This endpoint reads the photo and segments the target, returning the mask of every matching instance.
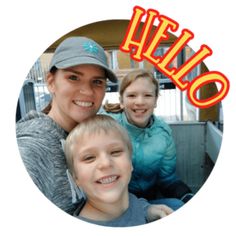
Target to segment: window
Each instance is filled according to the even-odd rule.
[[[120,81],[122,80],[123,76],[127,74],[131,70],[135,68],[143,68],[153,72],[155,77],[160,82],[160,94],[155,112],[156,115],[163,117],[166,121],[193,120],[198,120],[198,109],[190,104],[185,93],[176,88],[173,82],[154,67],[152,64],[145,60],[138,62],[130,58],[129,54],[116,50],[107,50],[108,63],[115,73]],[[53,54],[51,53],[44,53],[33,65],[26,78],[28,80],[33,81],[34,85],[35,106],[37,110],[42,110],[47,105],[50,100],[50,95],[47,89],[45,81],[45,77],[48,70],[49,63]],[[108,102],[113,103],[119,102],[118,84],[108,81],[108,85],[104,102],[108,100]],[[173,61],[170,67],[178,67],[182,64],[194,53],[192,49],[187,46]],[[200,66],[197,66],[184,78],[190,81],[200,73]],[[161,56],[168,50],[168,46],[162,46],[156,50],[154,55]]]

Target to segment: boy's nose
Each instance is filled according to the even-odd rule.
[[[103,168],[109,168],[112,164],[112,162],[110,156],[106,154],[102,154],[99,158],[98,168],[102,169]]]

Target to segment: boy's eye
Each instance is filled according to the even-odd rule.
[[[119,149],[111,151],[111,155],[114,156],[120,156],[123,152],[123,150],[122,149]]]
[[[83,157],[83,161],[84,161],[88,163],[89,163],[94,161],[96,157],[93,155],[88,155]]]
[[[75,75],[71,75],[67,78],[70,80],[74,81],[78,80],[78,77]]]

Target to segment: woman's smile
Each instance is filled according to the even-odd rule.
[[[95,104],[93,102],[83,101],[78,100],[74,100],[73,103],[78,106],[81,107],[85,107],[86,108],[91,107]]]

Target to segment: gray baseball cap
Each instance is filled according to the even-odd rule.
[[[89,64],[101,66],[105,71],[106,75],[109,80],[113,82],[117,82],[117,77],[109,67],[107,62],[107,58],[104,50],[101,46],[91,39],[84,37],[69,37],[60,43],[56,49],[52,58],[51,62],[49,66],[49,70],[51,70],[53,66],[57,67],[59,69],[64,69],[66,68],[84,64]]]

